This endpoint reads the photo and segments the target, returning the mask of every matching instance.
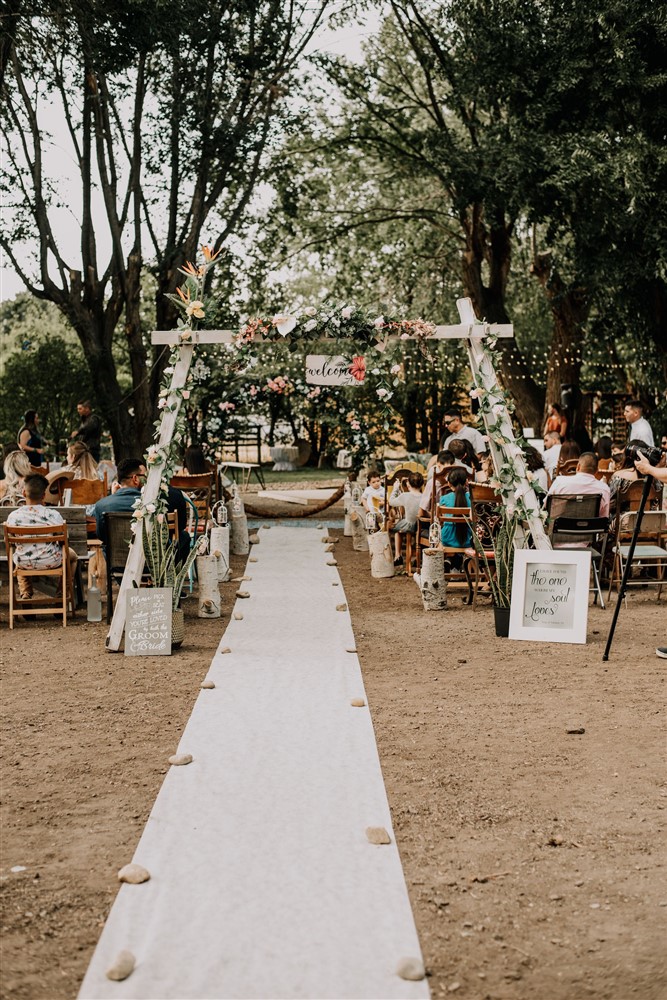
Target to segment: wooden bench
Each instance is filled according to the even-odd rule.
[[[241,450],[254,452],[256,456],[256,464],[261,465],[261,428],[256,426],[241,430],[236,431],[232,434],[227,435],[223,438],[222,443],[223,462],[226,453],[233,453],[235,463],[240,463],[247,459],[247,454],[241,457]]]

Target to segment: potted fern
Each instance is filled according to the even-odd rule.
[[[145,517],[142,521],[142,537],[145,559],[154,587],[172,588],[172,648],[178,648],[182,644],[185,632],[183,611],[179,605],[183,587],[198,552],[199,545],[192,546],[185,560],[181,563],[177,563],[175,546],[169,536],[169,530],[166,521],[153,520],[153,529],[149,536]]]
[[[479,558],[483,563],[486,571],[493,602],[496,636],[507,637],[509,633],[509,625],[513,570],[516,535],[520,522],[520,515],[515,511],[509,514],[504,504],[499,513],[499,521],[492,535],[492,544],[494,556],[492,564],[482,543],[474,529],[472,533],[473,543]]]

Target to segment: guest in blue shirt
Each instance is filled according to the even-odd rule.
[[[147,472],[145,465],[141,459],[123,459],[118,463],[117,476],[118,486],[112,494],[98,501],[95,505],[94,511],[97,537],[105,544],[107,540],[105,514],[109,512],[117,512],[132,511],[136,500],[141,496],[141,491]],[[182,492],[170,486],[168,489],[167,502],[168,511],[177,513],[179,532],[177,559],[183,562],[190,548],[190,537],[186,529],[187,523],[187,502]]]
[[[470,507],[470,495],[466,488],[468,476],[464,468],[454,468],[447,477],[452,490],[440,497],[439,505],[446,508],[457,508]],[[472,537],[469,525],[465,523],[457,523],[445,522],[441,529],[441,542],[443,546],[465,549],[471,545]]]

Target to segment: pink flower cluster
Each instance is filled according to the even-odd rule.
[[[219,409],[224,412],[230,412],[235,410],[236,406],[234,403],[227,401],[219,403]]]
[[[289,380],[281,376],[278,376],[274,379],[269,378],[266,385],[268,389],[279,394],[284,394],[289,390],[290,386]]]

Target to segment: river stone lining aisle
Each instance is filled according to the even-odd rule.
[[[273,526],[261,531],[242,588],[252,596],[238,600],[232,617],[207,675],[217,686],[201,692],[176,752],[193,755],[192,764],[170,768],[132,860],[150,870],[150,882],[121,886],[79,993],[82,999],[123,998],[130,1000],[243,1000],[247,998],[304,998],[308,1000],[430,997],[427,983],[401,980],[396,971],[403,958],[422,958],[393,831],[369,711],[350,702],[365,695],[351,624],[340,579],[316,527]],[[104,974],[124,948],[136,957],[136,967],[127,980],[112,983]],[[372,845],[365,834],[368,827],[384,827],[392,837],[389,845]]]

